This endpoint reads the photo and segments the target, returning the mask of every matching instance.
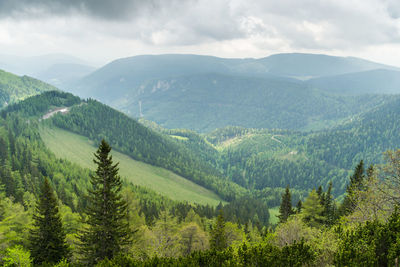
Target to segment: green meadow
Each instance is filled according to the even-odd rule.
[[[126,155],[113,150],[112,154],[114,162],[119,162],[119,173],[121,177],[137,185],[143,186],[168,197],[174,200],[183,201],[187,201],[191,203],[207,204],[215,206],[221,201],[223,202],[221,198],[213,192],[182,177],[168,170],[137,161]],[[76,163],[85,168],[94,169],[95,165],[93,162],[93,153],[97,150],[97,145],[86,137],[67,131],[55,127],[41,126],[40,131],[41,136],[46,145],[57,157],[66,159],[72,162]]]

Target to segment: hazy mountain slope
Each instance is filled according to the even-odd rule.
[[[290,77],[302,78],[369,70],[378,68],[395,69],[392,67],[359,59],[305,54],[280,54],[261,59],[227,59],[207,56],[191,55],[175,55],[139,56],[120,59],[112,62],[85,77],[69,90],[83,97],[92,97],[110,105],[135,117],[143,116],[147,119],[155,121],[168,128],[188,128],[200,131],[207,131],[228,125],[236,125],[248,127],[283,128],[297,129],[308,128],[312,125],[322,125],[328,121],[333,122],[358,113],[376,105],[375,99],[355,99],[332,96],[309,88],[310,84]]]
[[[208,131],[229,125],[262,128],[276,128],[299,129],[321,120],[335,120],[355,114],[378,104],[382,101],[382,97],[346,97],[334,96],[308,88],[297,82],[233,76],[214,74],[205,74],[154,80],[142,85],[140,92],[128,94],[122,99],[114,101],[111,105],[118,108],[128,114],[135,117],[143,116],[147,119],[152,120],[168,128],[188,128],[198,131]]]
[[[56,90],[56,88],[50,85],[43,82],[27,76],[17,76],[13,74],[0,70],[0,108],[7,104],[14,103],[19,100],[38,94],[45,91]]]
[[[32,57],[28,57],[9,55],[0,54],[0,69],[4,69],[13,73],[20,75],[27,75],[37,77],[36,75],[56,64],[75,64],[88,65],[88,63],[83,60],[69,55],[61,54],[50,54]]]
[[[320,89],[324,91],[339,94],[353,95],[370,94],[400,94],[400,72],[391,70],[378,69],[369,71],[346,74],[335,76],[324,77],[312,79],[307,82],[311,87]]]
[[[376,69],[400,70],[398,68],[369,61],[358,58],[350,57],[340,57],[317,54],[287,53],[289,54],[278,54],[257,60],[258,62],[264,65],[270,74],[293,77],[306,78],[320,76],[328,76],[354,72],[358,72]]]
[[[62,63],[60,64],[55,64],[50,66],[46,69],[42,71],[35,74],[35,78],[36,77],[61,89],[69,88],[74,82],[87,75],[95,70],[95,68],[91,66],[81,64],[67,63]]]
[[[92,96],[101,99],[106,100],[106,98],[111,97],[110,101],[133,91],[140,91],[141,85],[147,81],[189,75],[209,73],[231,74],[233,73],[252,74],[253,70],[251,64],[255,59],[226,59],[209,56],[189,55],[167,54],[165,55],[145,55],[119,59],[108,64],[82,79],[75,87],[72,92],[76,93],[81,96],[88,97]],[[263,76],[270,77],[272,76],[262,72]]]

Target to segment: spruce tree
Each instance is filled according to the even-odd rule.
[[[296,213],[299,213],[297,214],[301,213],[302,209],[302,202],[303,201],[299,200],[296,206]]]
[[[53,264],[57,263],[63,259],[67,259],[69,256],[69,248],[65,240],[66,236],[63,227],[58,208],[57,199],[46,177],[41,187],[41,191],[33,218],[33,224],[34,228],[30,231],[29,241],[30,241],[29,247],[34,265],[40,265],[44,263]]]
[[[217,218],[217,220],[211,232],[210,247],[212,250],[221,251],[227,248],[227,241],[225,227],[225,221],[223,215],[222,209],[221,209]]]
[[[357,191],[364,190],[364,181],[365,177],[364,170],[364,164],[362,159],[356,167],[353,174],[350,178],[350,184],[347,186],[346,191],[346,196],[343,201],[339,211],[340,215],[347,215],[353,212],[355,207],[354,198]]]
[[[336,217],[336,208],[332,195],[332,188],[333,186],[331,181],[329,184],[329,185],[328,189],[326,193],[324,193],[324,202],[322,203],[324,207],[324,212],[323,214],[326,218],[326,223],[329,225],[333,224],[334,221]]]
[[[121,195],[122,184],[120,176],[118,174],[118,163],[114,164],[110,154],[111,148],[105,140],[102,140],[98,149],[94,155],[95,157],[94,162],[97,166],[95,174],[91,176],[91,187],[88,191],[88,204],[86,209],[87,219],[86,224],[89,226],[81,232],[80,237],[81,245],[80,245],[84,263],[88,265],[93,265],[106,258],[111,259],[116,255],[122,251],[123,247],[131,243],[131,233],[128,222],[127,213],[127,205]]]
[[[285,192],[282,196],[282,199],[281,204],[279,209],[280,215],[277,217],[280,219],[280,223],[286,222],[290,215],[294,214],[294,212],[292,208],[291,197],[289,186],[287,186]]]

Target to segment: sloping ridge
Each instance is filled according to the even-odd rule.
[[[16,102],[41,93],[47,91],[53,90],[57,90],[56,88],[50,85],[36,79],[26,76],[18,76],[8,72],[0,70],[0,108],[9,104],[16,103]]]
[[[112,154],[114,162],[119,162],[119,174],[128,181],[134,184],[145,187],[170,198],[179,201],[186,201],[192,203],[207,204],[215,206],[223,200],[213,192],[165,169],[134,160],[130,157],[113,149]],[[93,170],[95,166],[92,161],[93,155],[96,149],[95,143],[86,137],[64,130],[54,127],[43,126],[39,127],[41,136],[46,145],[57,157],[66,159],[79,165]]]
[[[114,149],[123,153],[138,161],[170,170],[170,171],[214,192],[225,200],[229,201],[248,194],[248,190],[228,180],[213,166],[194,152],[171,137],[157,133],[125,115],[101,103],[91,99],[84,101],[71,94],[58,91],[52,91],[32,97],[26,100],[10,106],[0,112],[3,117],[12,111],[26,117],[39,120],[51,110],[56,110],[64,106],[69,112],[63,114],[59,112],[44,121],[55,126],[84,136],[97,143],[103,139],[107,140]]]

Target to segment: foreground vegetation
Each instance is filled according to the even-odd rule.
[[[266,187],[257,189],[255,182],[228,188],[234,182],[223,179],[223,174],[243,165],[224,167],[224,163],[234,163],[218,156],[234,154],[245,156],[247,152],[254,157],[258,154],[267,160],[269,155],[282,156],[290,162],[305,155],[286,154],[295,145],[300,147],[303,135],[288,135],[285,140],[275,131],[247,132],[244,140],[231,140],[229,133],[209,135],[207,139],[188,131],[171,130],[170,137],[152,131],[118,113],[117,117],[131,129],[124,134],[133,133],[141,142],[124,142],[123,131],[114,132],[110,126],[102,127],[96,115],[100,114],[110,122],[115,111],[95,101],[83,101],[69,94],[50,92],[8,107],[0,114],[0,263],[6,266],[27,266],[43,264],[62,266],[254,266],[260,265],[291,266],[394,266],[400,255],[400,218],[397,208],[400,203],[400,151],[387,151],[383,165],[366,166],[360,160],[345,181],[337,179],[329,182],[332,172],[324,174],[327,181],[310,191],[296,183],[297,188],[287,186],[280,191]],[[99,170],[104,154],[108,154],[109,148],[102,142],[91,170],[56,156],[41,139],[52,132],[48,127],[63,126],[92,138],[95,145],[100,143],[98,138],[113,136],[112,142],[121,151],[130,151],[131,155],[153,163],[177,169],[194,180],[208,177],[203,183],[213,190],[218,185],[227,186],[219,189],[229,201],[215,206],[179,202],[127,182],[117,179],[107,185],[107,173],[111,173],[111,177],[118,177],[114,164]],[[50,109],[68,107],[72,111],[65,115],[58,114],[46,121],[40,120]],[[270,225],[269,208],[279,205],[278,226]],[[334,191],[337,181],[346,184],[342,201],[336,201]],[[247,134],[264,135],[256,147]],[[225,152],[223,142],[228,141],[235,145],[235,150]],[[114,203],[102,204],[104,199],[115,199]],[[193,166],[199,166],[195,172],[189,172]],[[271,149],[262,152],[263,144]],[[283,149],[278,141],[287,143]],[[242,132],[233,138],[244,137]],[[91,124],[99,131],[91,131]],[[93,160],[91,154],[85,161]],[[234,128],[235,133],[244,129]],[[162,145],[160,151],[155,144]],[[52,128],[60,133],[68,133]]]
[[[279,224],[274,230],[249,223],[241,224],[226,222],[224,213],[230,210],[219,207],[218,217],[215,213],[209,219],[193,206],[184,217],[177,216],[174,206],[167,207],[151,222],[146,222],[144,215],[138,212],[134,192],[127,187],[123,191],[121,181],[110,178],[110,186],[105,186],[102,181],[107,177],[118,177],[116,166],[108,156],[109,148],[103,140],[96,155],[97,171],[91,175],[90,197],[80,213],[75,213],[69,208],[58,202],[53,194],[49,180],[45,178],[37,200],[23,196],[23,202],[26,208],[9,197],[1,196],[1,226],[2,261],[5,266],[40,264],[63,266],[246,266],[272,265],[277,266],[394,266],[400,256],[400,216],[398,208],[400,196],[398,184],[400,181],[400,151],[386,153],[387,165],[371,166],[366,170],[361,160],[350,179],[345,200],[340,204],[336,203],[331,194],[331,187],[312,190],[304,200],[293,207],[289,186],[282,196],[281,205],[279,209]],[[103,201],[103,190],[110,190],[112,203],[103,206],[99,201]],[[114,215],[109,214],[105,217],[102,207],[109,211],[120,211]],[[57,237],[52,239],[46,234],[37,234],[37,231],[43,231]],[[99,234],[108,238],[98,239]],[[33,201],[38,203],[35,211]],[[40,244],[44,249],[38,249],[38,245],[33,244]],[[117,205],[113,209],[107,205]],[[92,231],[100,231],[94,236]],[[44,218],[51,215],[54,219]],[[56,206],[61,205],[60,212]],[[54,211],[47,214],[46,210]],[[51,227],[53,223],[58,227]]]

